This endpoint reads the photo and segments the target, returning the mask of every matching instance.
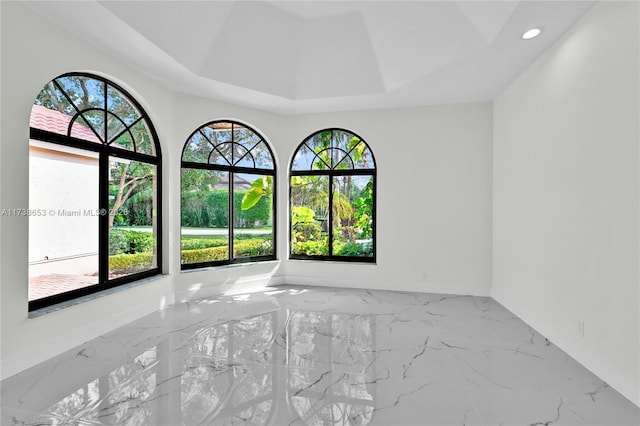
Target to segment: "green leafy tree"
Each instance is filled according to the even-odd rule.
[[[152,166],[140,162],[130,161],[125,162],[120,161],[118,162],[112,162],[111,172],[110,189],[109,230],[113,227],[115,217],[128,200],[135,194],[139,192],[143,192],[151,187],[154,175]],[[148,202],[151,205],[152,199],[150,195]]]
[[[192,192],[206,190],[211,190],[221,182],[220,172],[214,172],[206,170],[183,168],[182,171],[182,177],[181,184],[182,192]]]

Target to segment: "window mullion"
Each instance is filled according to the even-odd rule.
[[[233,261],[235,259],[234,250],[234,242],[233,238],[234,232],[233,228],[234,220],[234,186],[235,174],[232,170],[229,173],[229,191],[228,189],[229,197],[228,233],[229,245],[229,261]]]
[[[104,106],[103,112],[104,116],[103,117],[103,144],[108,145],[108,114],[107,112],[108,108],[107,103],[108,105],[108,85],[105,80],[103,83],[104,87],[103,102],[103,108]],[[135,142],[134,144],[134,151],[135,149]]]
[[[333,221],[333,176],[329,174],[329,210],[328,215],[329,217],[327,226],[328,230],[328,252],[329,256],[333,256],[333,225],[332,227]]]
[[[107,283],[109,275],[109,216],[108,212],[109,208],[109,156],[106,150],[102,150],[99,155],[99,189],[98,191],[99,195],[98,205],[100,212],[98,218],[99,236],[98,245],[99,249],[98,258],[99,266],[98,270],[99,274],[99,284],[103,285]]]

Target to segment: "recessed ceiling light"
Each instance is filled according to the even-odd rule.
[[[526,40],[535,38],[541,34],[543,30],[543,27],[536,27],[528,30],[522,34],[522,39]]]

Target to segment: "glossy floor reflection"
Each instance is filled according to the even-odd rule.
[[[92,425],[96,424],[157,425],[546,425],[637,425],[640,421],[639,409],[490,298],[392,292],[295,287],[277,287],[258,294],[206,298],[168,307],[2,382],[2,425]]]

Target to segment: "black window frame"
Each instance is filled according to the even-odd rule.
[[[368,143],[358,134],[348,129],[336,127],[322,129],[314,132],[305,138],[297,147],[292,157],[289,169],[288,185],[289,191],[289,259],[298,260],[330,261],[364,263],[376,263],[377,251],[377,228],[376,224],[377,216],[377,164],[373,151]],[[356,256],[334,255],[333,250],[333,199],[333,178],[344,176],[371,176],[373,180],[372,231],[372,256]],[[291,179],[295,176],[328,176],[329,180],[328,233],[328,247],[329,255],[306,255],[293,253],[292,214],[292,190]],[[349,133],[358,138],[366,147],[371,155],[374,167],[370,168],[337,169],[333,168],[322,170],[293,170],[294,162],[299,151],[305,146],[310,149],[306,142],[315,136],[328,131],[332,132],[331,140],[333,140],[333,131]],[[350,155],[352,150],[345,155]]]
[[[271,146],[263,135],[248,124],[232,119],[220,119],[210,121],[200,126],[190,134],[183,146],[181,157],[181,165],[180,194],[182,199],[182,169],[193,169],[228,172],[228,189],[229,193],[228,204],[228,218],[229,258],[225,260],[188,263],[180,262],[182,271],[235,264],[277,260],[277,165]],[[258,174],[272,177],[272,237],[273,249],[271,255],[265,255],[234,258],[234,194],[233,187],[235,173]],[[262,143],[267,147],[274,169],[257,168],[196,162],[184,160],[185,150],[194,135],[200,132],[206,127],[222,123],[227,123],[231,125],[231,143],[234,144],[234,129],[236,125],[248,130],[260,138],[260,142],[256,143],[254,148]],[[182,260],[182,242],[179,247]],[[182,241],[182,221],[181,226],[180,241]],[[215,150],[220,153],[215,146],[211,152]],[[181,202],[181,219],[182,217],[182,201]],[[203,137],[208,138],[203,133]],[[233,156],[234,150],[231,150]]]
[[[98,208],[103,212],[109,212],[109,186],[110,182],[109,171],[110,157],[142,162],[155,166],[156,194],[156,267],[143,271],[112,279],[109,278],[109,214],[98,214],[98,283],[96,284],[33,300],[28,302],[29,312],[37,310],[117,287],[146,278],[162,274],[163,265],[162,208],[162,153],[158,135],[150,118],[140,103],[126,90],[119,85],[104,77],[90,73],[80,72],[69,72],[56,77],[50,81],[65,95],[76,110],[76,114],[69,124],[66,135],[30,127],[30,139],[76,148],[97,153],[99,171]],[[56,80],[66,77],[84,77],[103,82],[105,90],[104,103],[100,111],[108,112],[106,92],[109,86],[121,93],[139,112],[140,117],[119,134],[123,134],[140,121],[145,123],[154,145],[155,155],[150,155],[121,148],[107,144],[88,141],[71,136],[72,127],[77,117],[82,117],[82,111],[78,110],[63,88]]]

